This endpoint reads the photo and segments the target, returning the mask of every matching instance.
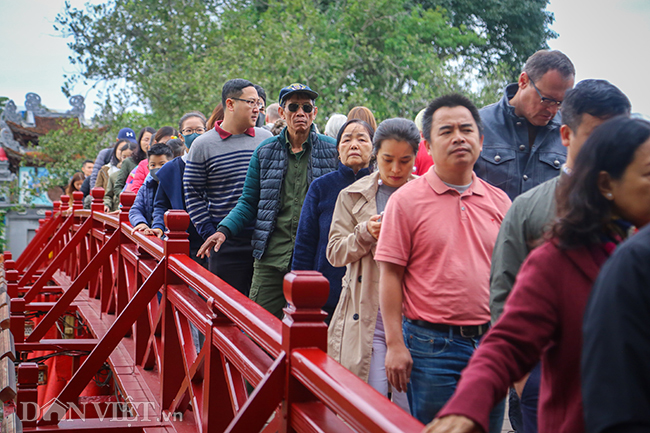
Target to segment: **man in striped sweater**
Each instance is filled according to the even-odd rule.
[[[224,120],[216,123],[214,128],[195,139],[188,154],[183,180],[187,210],[198,232],[205,241],[198,253],[200,257],[207,255],[209,259],[209,270],[247,296],[249,291],[253,272],[253,260],[251,240],[253,225],[249,225],[236,236],[229,237],[218,252],[212,251],[218,225],[235,206],[242,191],[251,156],[258,145],[272,134],[267,130],[255,127],[261,104],[257,91],[251,82],[243,79],[233,79],[225,83],[222,89],[222,102],[224,109]]]
[[[242,195],[233,210],[219,224],[214,240],[208,247],[218,252],[232,238],[240,235],[244,228],[254,223],[254,231],[252,239],[254,263],[254,272],[249,297],[277,317],[281,318],[286,302],[283,292],[284,275],[289,272],[301,209],[309,186],[313,179],[336,170],[338,166],[338,154],[335,140],[317,133],[313,123],[317,113],[315,100],[319,95],[304,84],[295,83],[282,89],[279,95],[279,114],[286,122],[286,127],[281,133],[262,142],[254,152],[251,158]]]

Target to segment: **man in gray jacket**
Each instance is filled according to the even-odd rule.
[[[480,113],[484,126],[484,140],[482,152],[474,167],[476,174],[485,181],[504,190],[512,201],[520,194],[558,175],[561,167],[566,158],[566,150],[562,144],[559,131],[561,124],[560,108],[567,90],[572,88],[574,84],[575,69],[568,57],[559,51],[541,50],[532,55],[526,62],[517,82],[509,85],[504,89],[504,95],[501,101],[481,109]]]
[[[560,131],[562,145],[567,148],[567,158],[560,175],[517,197],[505,217],[501,225],[492,257],[490,279],[490,306],[492,323],[496,322],[502,313],[507,298],[513,286],[520,267],[532,249],[542,243],[544,234],[551,228],[556,212],[555,192],[558,185],[568,176],[583,144],[595,128],[609,118],[619,115],[629,115],[631,107],[628,98],[616,87],[604,80],[583,80],[573,89],[568,91],[562,105],[563,116]],[[521,394],[524,431],[528,433],[537,431],[536,424],[537,397],[539,389],[539,365],[533,371],[529,380],[514,386]]]

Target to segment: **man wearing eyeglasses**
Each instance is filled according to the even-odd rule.
[[[251,239],[253,232],[252,224],[245,224],[236,236],[231,236],[218,253],[210,253],[217,239],[217,226],[235,206],[242,192],[248,166],[252,155],[257,146],[272,135],[269,131],[255,127],[260,110],[261,102],[254,84],[247,80],[233,79],[226,82],[222,89],[222,102],[224,109],[224,120],[216,123],[214,128],[197,137],[193,142],[188,154],[183,179],[186,208],[198,232],[205,241],[197,253],[198,257],[209,257],[209,270],[244,294],[248,296],[253,270]]]
[[[318,94],[304,84],[293,84],[280,90],[279,98],[279,114],[288,126],[278,135],[266,140],[256,149],[251,158],[242,194],[236,206],[219,224],[212,248],[217,251],[234,236],[238,235],[245,227],[254,222],[253,244],[254,270],[250,293],[250,298],[280,319],[286,302],[283,292],[283,281],[285,274],[289,272],[301,209],[309,186],[313,179],[337,169],[338,165],[338,156],[335,139],[316,133],[313,124],[317,111],[315,104]]]
[[[560,108],[566,91],[574,86],[575,69],[569,58],[559,51],[541,50],[532,55],[526,62],[517,82],[507,86],[500,102],[487,106],[480,110],[481,117],[485,127],[485,137],[482,152],[474,168],[478,176],[505,191],[511,199],[558,175],[561,167],[566,162],[566,149],[562,144],[559,131],[561,124]]]

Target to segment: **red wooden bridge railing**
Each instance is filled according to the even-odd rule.
[[[0,293],[4,287],[8,295],[0,295],[0,323],[11,330],[0,336],[1,345],[11,347],[3,358],[17,365],[17,382],[4,381],[0,365],[0,395],[5,401],[5,431],[65,432],[122,430],[128,432],[417,432],[424,426],[326,355],[327,329],[321,309],[329,293],[328,281],[317,272],[292,272],[285,276],[284,290],[288,303],[282,322],[190,259],[187,232],[190,217],[183,211],[168,211],[164,218],[168,231],[165,241],[133,232],[127,216],[135,196],[125,192],[121,197],[122,211],[113,215],[103,213],[103,190],[94,188],[91,210],[82,210],[81,193],[74,192],[74,205],[69,209],[66,195],[42,221],[35,237],[16,262],[8,252],[4,257],[5,281],[0,281]]]

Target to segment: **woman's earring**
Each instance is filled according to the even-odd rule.
[[[613,194],[611,193],[607,193],[606,195],[608,199],[613,199]]]

